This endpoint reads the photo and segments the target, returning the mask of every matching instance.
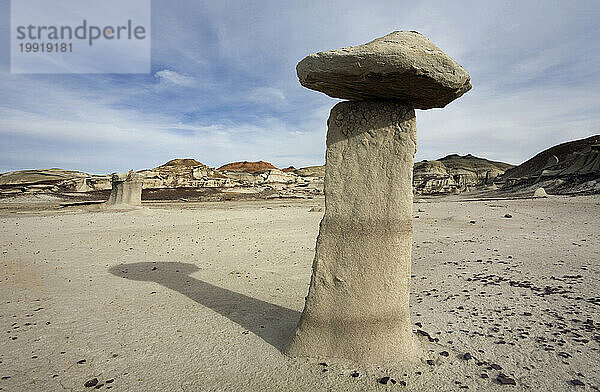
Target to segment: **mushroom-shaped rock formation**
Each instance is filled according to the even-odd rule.
[[[141,205],[142,181],[142,177],[132,170],[128,173],[112,173],[112,190],[109,198],[106,204],[110,206],[130,205],[134,206]]]
[[[442,107],[471,88],[470,79],[466,71],[418,32],[395,32],[362,46],[311,55],[300,62],[297,69],[301,83],[305,86],[335,96],[354,100],[338,103],[331,111],[328,122],[325,180],[325,213],[320,225],[309,292],[296,332],[286,350],[292,356],[345,358],[359,362],[398,362],[417,358],[418,344],[412,332],[409,305],[412,235],[412,179],[414,156],[416,149],[416,120],[414,108]]]
[[[442,108],[471,89],[470,75],[462,67],[424,36],[417,32],[407,31],[396,31],[363,45],[313,54],[306,57],[297,66],[297,73],[301,84],[308,88],[322,92],[332,97],[351,100],[380,99],[393,99],[411,103],[416,109]]]

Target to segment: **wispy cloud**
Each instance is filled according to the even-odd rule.
[[[181,74],[171,70],[165,69],[160,71],[155,72],[154,76],[158,79],[161,84],[172,85],[187,87],[192,87],[197,85],[197,80],[193,77]]]
[[[287,106],[288,102],[283,91],[281,89],[270,87],[259,87],[251,91],[247,98],[255,103],[270,105],[276,107],[282,107]]]

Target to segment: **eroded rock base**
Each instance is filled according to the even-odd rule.
[[[294,356],[343,358],[365,363],[402,362],[415,356],[417,345],[411,329],[409,306],[409,290],[412,237],[412,177],[413,161],[416,148],[416,119],[413,107],[396,101],[352,101],[338,103],[331,111],[328,124],[325,184],[325,216],[321,222],[308,297],[294,337],[286,350],[288,354]]]
[[[115,173],[112,177],[112,190],[109,198],[105,205],[109,206],[129,205],[134,206],[141,205],[142,183],[141,178],[136,173],[132,172],[126,173]]]

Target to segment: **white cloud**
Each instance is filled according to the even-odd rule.
[[[158,78],[161,83],[174,85],[186,87],[192,87],[197,85],[197,80],[193,77],[185,75],[166,69],[159,71],[154,74],[155,78]]]
[[[261,103],[278,107],[282,107],[288,103],[284,93],[281,89],[270,87],[260,87],[255,89],[249,94],[248,99],[254,102]]]

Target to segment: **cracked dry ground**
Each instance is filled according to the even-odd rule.
[[[405,390],[409,391],[502,390],[562,391],[597,390],[600,385],[599,335],[600,196],[587,197],[557,197],[533,200],[463,201],[459,198],[432,199],[415,205],[411,306],[414,327],[426,350],[425,358],[413,365],[360,366],[336,359],[289,359],[280,353],[297,320],[307,291],[315,241],[322,212],[308,212],[323,200],[204,203],[146,203],[144,209],[125,212],[98,212],[75,210],[17,213],[4,209],[0,214],[0,391],[37,391],[110,389],[128,391],[202,391]]]

